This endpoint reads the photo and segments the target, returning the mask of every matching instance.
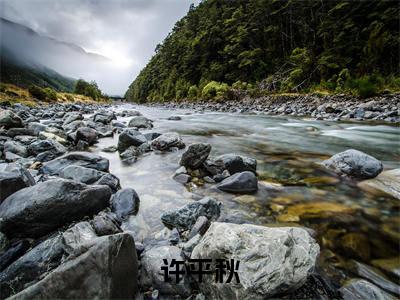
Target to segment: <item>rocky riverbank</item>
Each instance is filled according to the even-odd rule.
[[[346,95],[333,95],[325,96],[303,95],[285,95],[269,96],[258,98],[243,97],[241,100],[220,102],[200,101],[193,102],[189,101],[176,103],[148,104],[149,106],[160,106],[172,109],[189,109],[197,111],[206,111],[252,113],[262,113],[274,115],[306,117],[310,117],[319,120],[331,120],[338,121],[342,120],[351,121],[372,121],[394,123],[400,123],[400,94],[387,95],[364,99],[359,99]]]
[[[116,110],[111,105],[81,104],[57,104],[34,108],[18,105],[0,109],[0,289],[2,298],[108,298],[131,299],[138,295],[139,299],[262,299],[274,297],[285,299],[313,299],[322,297],[352,299],[391,299],[400,294],[400,288],[393,279],[398,277],[397,263],[376,263],[377,268],[384,269],[388,277],[367,264],[370,254],[359,248],[365,236],[354,232],[346,234],[335,228],[330,234],[343,240],[339,248],[354,254],[360,261],[351,260],[351,268],[330,260],[329,265],[341,279],[333,278],[320,268],[321,246],[327,242],[317,231],[296,222],[302,219],[323,218],[323,215],[346,213],[335,225],[347,221],[356,212],[358,208],[332,203],[304,205],[295,203],[286,210],[282,205],[274,204],[282,224],[267,226],[234,223],[220,217],[224,203],[210,195],[204,197],[195,193],[182,206],[163,211],[157,217],[165,227],[158,235],[158,239],[142,242],[138,237],[145,231],[140,225],[138,213],[158,200],[135,191],[135,182],[128,186],[121,186],[120,178],[110,172],[110,160],[92,152],[99,140],[116,136],[115,144],[101,150],[105,153],[117,153],[122,164],[135,166],[144,156],[151,154],[164,156],[168,153],[179,153],[179,165],[169,176],[192,191],[203,185],[208,185],[222,193],[236,197],[250,197],[260,189],[273,195],[282,185],[266,185],[259,176],[257,160],[249,156],[227,153],[211,157],[213,145],[205,143],[189,143],[177,132],[160,133],[153,129],[155,122],[134,109]],[[323,161],[321,167],[337,181],[341,178],[350,186],[356,182],[367,190],[399,199],[398,170],[383,171],[384,165],[374,157],[357,150],[346,150]],[[224,260],[226,273],[231,259],[241,262],[237,269],[240,282],[220,284],[215,282],[214,276],[204,275],[204,282],[194,273],[184,273],[185,265],[189,268],[190,260],[206,259]],[[170,266],[170,271],[177,269],[171,264],[173,259],[183,262],[177,270],[183,272],[182,281],[165,281],[162,267]],[[398,239],[397,233],[388,228],[392,241]],[[170,116],[169,120],[179,122],[180,117]],[[134,168],[130,171],[138,173],[144,170]],[[216,272],[214,263],[209,271]],[[350,277],[348,269],[357,275]]]

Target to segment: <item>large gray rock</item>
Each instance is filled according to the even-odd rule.
[[[68,166],[72,165],[95,169],[104,172],[108,172],[109,166],[109,161],[105,158],[98,155],[86,152],[71,152],[48,162],[44,163],[42,168],[40,169],[43,174],[55,175],[59,174],[61,170]]]
[[[127,188],[120,190],[112,196],[111,200],[112,210],[120,220],[126,219],[130,215],[136,215],[139,209],[139,205],[140,201],[139,197],[134,189],[130,188]]]
[[[96,233],[96,234],[100,236],[113,234],[120,233],[122,230],[120,226],[121,224],[117,217],[114,213],[107,211],[102,211],[91,220],[91,224],[94,229]]]
[[[153,126],[152,121],[149,119],[143,116],[137,116],[135,117],[134,117],[130,120],[128,125],[129,127],[144,128],[151,129]]]
[[[76,134],[76,142],[80,140],[87,142],[89,145],[93,145],[97,140],[97,132],[96,130],[89,127],[81,127],[77,129]]]
[[[32,143],[28,146],[28,150],[30,154],[35,156],[41,153],[48,151],[52,153],[56,156],[62,155],[63,154],[67,152],[67,149],[61,144],[55,140],[49,139],[45,139],[47,140],[39,140]]]
[[[27,169],[20,165],[15,163],[5,164],[0,164],[0,203],[12,194],[23,188],[31,186],[35,184],[35,180]]]
[[[64,244],[64,248],[66,252],[70,255],[79,255],[84,252],[93,245],[98,236],[89,222],[84,221],[76,224],[69,228],[64,232],[62,234]]]
[[[241,283],[237,283],[234,277],[231,283],[220,284],[215,282],[214,276],[204,276],[203,281],[200,285],[200,291],[210,298],[217,299],[266,299],[278,294],[285,293],[297,289],[305,283],[308,275],[314,268],[319,251],[319,246],[306,230],[298,227],[276,227],[272,228],[247,224],[235,224],[214,222],[210,227],[200,242],[194,249],[191,256],[192,259],[219,259],[241,261],[237,272]]]
[[[391,170],[384,171],[375,178],[362,181],[358,183],[358,186],[365,191],[380,195],[380,194],[389,195],[400,200],[400,168]]]
[[[121,152],[125,151],[128,147],[132,146],[136,146],[137,147],[146,142],[147,142],[147,140],[145,136],[138,131],[133,129],[126,129],[119,135],[118,144],[118,150]]]
[[[17,142],[13,141],[8,141],[4,143],[4,152],[9,152],[17,155],[21,157],[26,157],[28,156],[28,152],[27,147]]]
[[[70,112],[65,114],[63,120],[63,124],[64,126],[69,124],[75,121],[79,121],[84,119],[83,115],[79,113],[74,112]]]
[[[177,284],[173,276],[169,282],[164,282],[164,274],[161,268],[163,266],[168,267],[163,263],[166,259],[169,265],[173,259],[180,261],[184,261],[184,259],[179,248],[175,246],[158,246],[144,252],[141,259],[142,267],[140,281],[141,286],[148,287],[152,287],[158,290],[163,294],[168,295],[175,295],[188,296],[190,293],[189,283],[187,278],[185,277]],[[178,270],[184,271],[184,267],[182,264]]]
[[[4,271],[0,273],[0,287],[2,298],[5,298],[23,289],[25,284],[31,283],[37,280],[40,275],[55,268],[61,263],[62,255],[64,254],[64,250],[61,235],[59,234],[54,237],[49,238],[36,246],[10,265]]]
[[[387,300],[392,300],[396,299],[396,298],[385,292],[375,285],[366,280],[360,279],[352,279],[344,285],[344,286],[340,288],[340,291],[344,300],[362,300],[366,299]]]
[[[21,118],[11,111],[9,110],[0,110],[0,127],[3,127],[7,129],[17,127],[23,127],[22,120]]]
[[[174,147],[181,149],[185,147],[185,145],[182,140],[179,134],[174,132],[168,132],[170,133],[165,133],[153,140],[151,143],[152,148],[162,151],[166,151]]]
[[[376,177],[382,170],[383,166],[381,162],[375,158],[360,151],[352,149],[333,155],[330,159],[323,161],[323,165],[328,168],[339,174],[358,179],[367,179]]]
[[[59,266],[38,282],[17,294],[9,299],[58,299],[62,298],[67,299],[134,299],[138,289],[137,281],[138,277],[137,257],[133,238],[127,233],[111,235],[98,238],[98,239],[89,250],[77,257],[69,260]]]
[[[214,159],[214,160],[216,164],[223,164],[224,166],[229,172],[232,175],[239,172],[250,171],[254,173],[256,173],[257,163],[258,162],[254,159],[242,156],[235,154],[226,154],[219,156]]]
[[[95,169],[74,165],[69,165],[61,170],[58,175],[62,178],[69,179],[83,183],[88,184],[92,184],[99,180],[100,178],[109,173],[102,172]]]
[[[89,186],[69,180],[61,179],[57,179],[39,183],[31,187],[22,189],[5,199],[0,206],[0,214],[1,222],[0,231],[5,233],[9,237],[40,237],[54,230],[63,225],[86,216],[95,214],[109,205],[109,200],[111,196],[111,191],[109,187],[105,186]]]
[[[208,157],[210,153],[211,149],[211,144],[198,143],[197,144],[193,144],[188,147],[188,148],[183,154],[180,161],[180,165],[193,170],[198,169]]]
[[[237,193],[255,193],[258,189],[258,182],[256,177],[253,172],[245,171],[246,172],[237,173],[225,179],[217,185],[217,188],[221,190],[226,192]]]
[[[96,113],[93,118],[94,122],[98,122],[106,125],[111,123],[112,120],[116,119],[114,112],[101,111],[103,112]]]
[[[176,210],[171,210],[166,212],[161,215],[161,219],[165,226],[171,229],[176,228],[182,230],[191,230],[197,219],[201,216],[205,216],[208,220],[212,221],[217,220],[220,215],[220,204],[214,198],[206,197],[198,201],[192,202]]]

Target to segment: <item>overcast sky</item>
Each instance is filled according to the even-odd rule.
[[[59,40],[76,44],[88,51],[97,53],[110,58],[121,72],[117,76],[122,76],[124,90],[145,65],[154,52],[155,46],[164,39],[178,20],[186,14],[191,3],[197,4],[200,0],[0,0],[0,6],[1,16],[12,21],[30,27],[40,34],[49,36]]]

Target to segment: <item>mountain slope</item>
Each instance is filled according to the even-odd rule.
[[[239,85],[243,82],[258,83],[267,78],[266,82],[273,83],[275,89],[283,91],[297,91],[318,83],[335,84],[347,76],[359,77],[376,73],[385,76],[399,73],[398,1],[355,1],[345,0],[325,1],[306,0],[302,1],[252,0],[245,1],[204,0],[196,7],[192,6],[187,15],[177,23],[163,43],[157,46],[155,54],[128,89],[126,96],[129,100],[142,102],[178,99],[187,97],[190,89],[198,94],[209,81],[215,81]]]

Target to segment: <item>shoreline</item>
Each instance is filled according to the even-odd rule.
[[[311,117],[317,120],[340,121],[376,121],[380,123],[400,124],[400,94],[390,95],[378,96],[365,99],[359,99],[345,95],[330,95],[326,96],[304,95],[277,95],[255,98],[245,97],[239,100],[231,100],[222,102],[208,101],[190,101],[176,102],[154,103],[144,103],[139,105],[151,107],[164,107],[168,109],[188,109],[206,111],[238,113],[264,113],[268,115],[302,117]]]

